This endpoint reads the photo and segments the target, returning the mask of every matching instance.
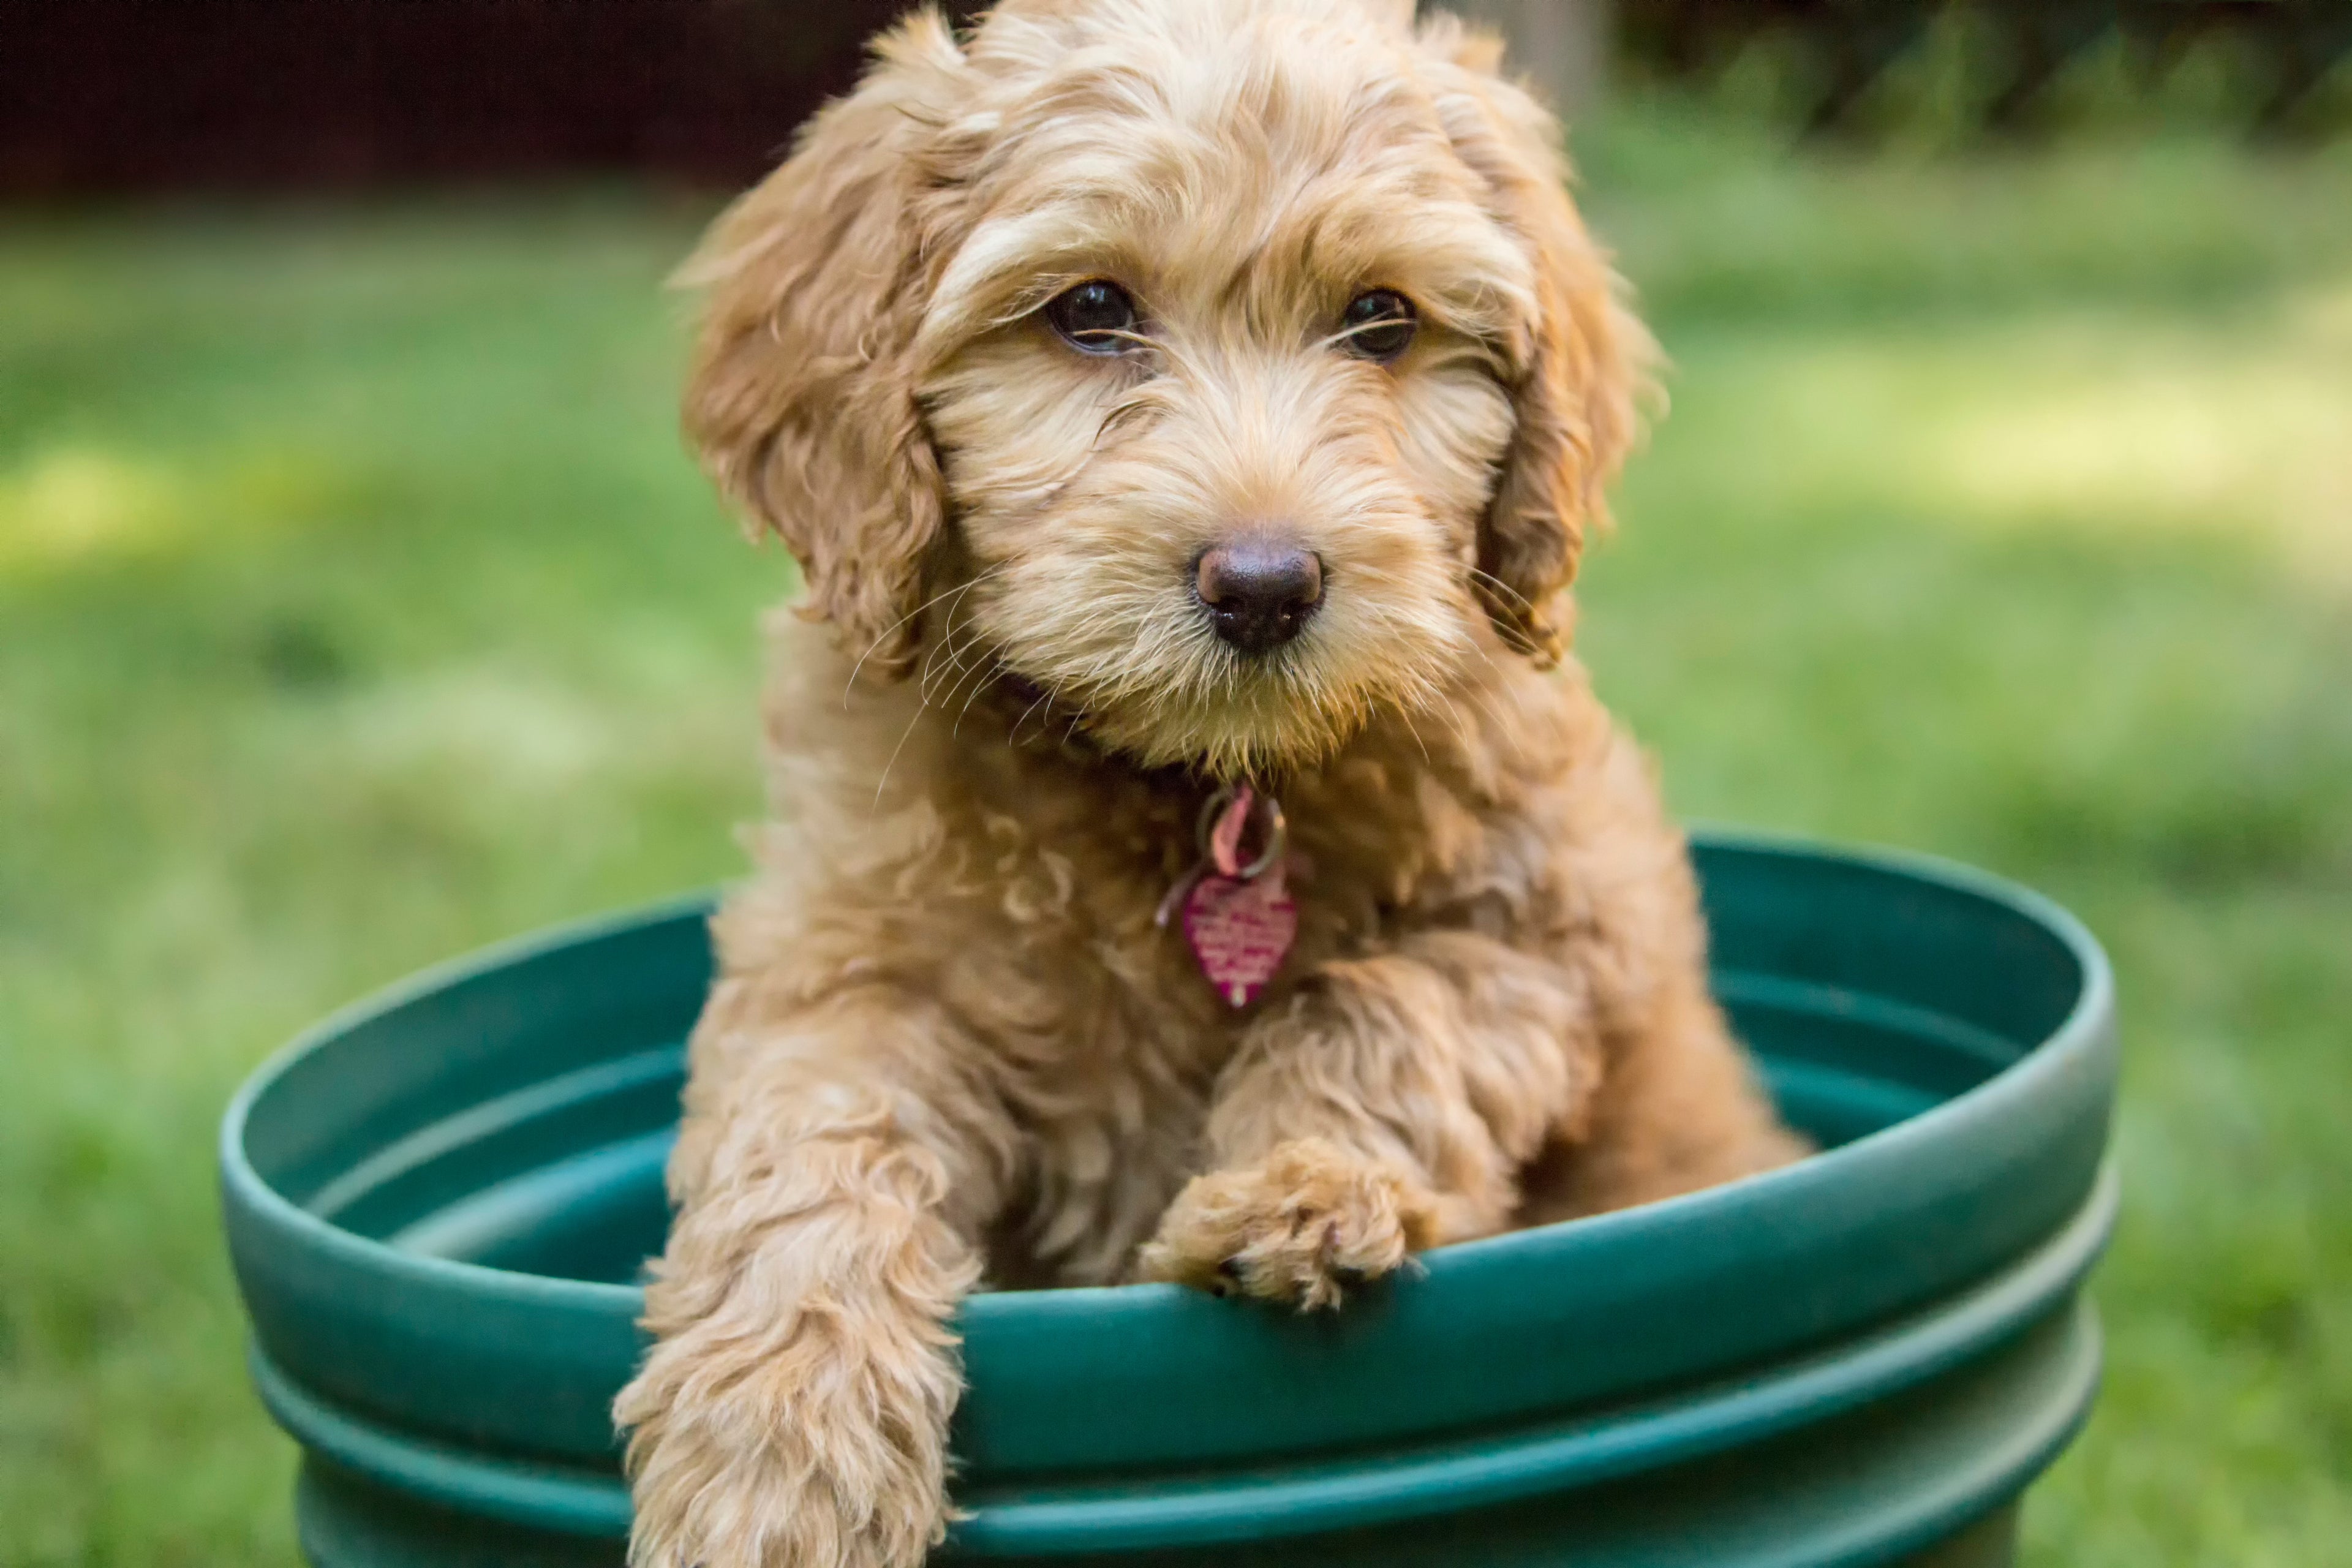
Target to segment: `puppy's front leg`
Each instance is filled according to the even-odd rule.
[[[981,1053],[934,1009],[881,988],[769,1017],[754,984],[739,980],[720,985],[697,1035],[686,1120],[669,1174],[678,1215],[648,1289],[646,1324],[657,1342],[614,1407],[617,1421],[633,1430],[629,1453],[636,1510],[631,1561],[641,1568],[915,1568],[943,1530],[946,1426],[961,1385],[949,1317],[981,1271],[975,1237],[1002,1194],[1011,1144],[1000,1106],[980,1076]]]
[[[1181,1191],[1138,1260],[1140,1276],[1313,1308],[1337,1305],[1350,1286],[1398,1268],[1412,1251],[1502,1229],[1517,1205],[1517,1173],[1553,1129],[1571,1121],[1598,1079],[1598,1057],[1583,991],[1573,972],[1470,933],[1438,932],[1410,939],[1391,954],[1324,965],[1286,1005],[1256,1023],[1220,1081],[1207,1127],[1209,1169]]]

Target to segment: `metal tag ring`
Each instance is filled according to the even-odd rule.
[[[1275,866],[1286,850],[1287,834],[1286,820],[1279,802],[1261,790],[1254,793],[1252,814],[1255,817],[1261,806],[1265,812],[1266,837],[1265,847],[1259,858],[1238,871],[1239,879],[1252,880]],[[1204,802],[1196,825],[1196,838],[1202,859],[1213,865],[1213,832],[1217,820],[1231,805],[1236,793],[1234,785],[1222,788]]]

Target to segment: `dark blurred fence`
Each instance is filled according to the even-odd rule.
[[[504,177],[555,171],[619,169],[664,173],[700,182],[739,184],[767,165],[805,112],[854,79],[864,38],[904,8],[908,0],[0,0],[0,193],[32,194],[168,187],[312,186]]]
[[[853,79],[863,40],[908,0],[0,0],[0,196],[186,187],[308,187],[516,177],[561,171],[625,170],[734,185],[767,167],[806,111]],[[2151,79],[2189,50],[2225,38],[2252,64],[2251,123],[2287,127],[2352,46],[2352,0],[1617,0],[1617,54],[1637,71],[1702,81],[1759,43],[1776,46],[1799,63],[1803,120],[1816,130],[1851,129],[1874,85],[1944,20],[1964,13],[1990,42],[1979,111],[1988,126],[2023,126],[2052,83],[2089,49],[2119,34]],[[1570,9],[1589,20],[1606,0],[1468,0],[1518,35],[1582,37],[1553,24]],[[1580,95],[1562,65],[1560,91]]]

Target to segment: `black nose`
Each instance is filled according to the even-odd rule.
[[[1212,549],[1201,557],[1197,566],[1196,591],[1220,638],[1245,653],[1261,654],[1293,639],[1319,605],[1322,595],[1322,565],[1315,554],[1281,542],[1244,540]]]

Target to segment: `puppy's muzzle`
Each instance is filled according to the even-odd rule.
[[[1245,654],[1263,654],[1295,638],[1323,601],[1323,570],[1318,556],[1287,542],[1252,537],[1213,548],[1201,556],[1196,567],[1195,592],[1221,639]]]

